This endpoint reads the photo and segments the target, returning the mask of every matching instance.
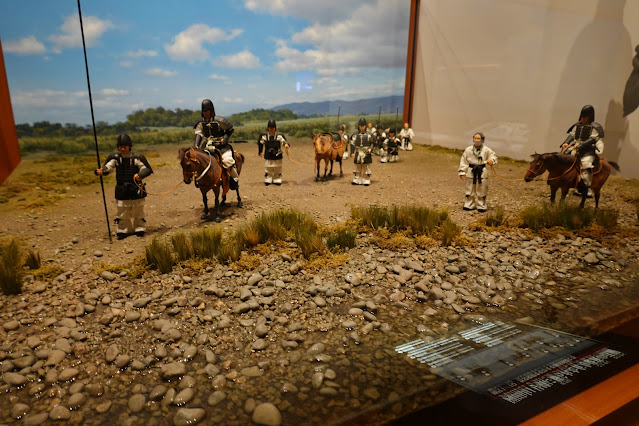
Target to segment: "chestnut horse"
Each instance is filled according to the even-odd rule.
[[[326,180],[329,160],[331,166],[328,175],[332,175],[333,166],[333,162],[336,161],[340,164],[340,177],[343,176],[342,165],[342,159],[346,148],[346,144],[338,134],[334,134],[339,137],[339,140],[334,140],[333,134],[329,133],[312,134],[314,150],[315,151],[316,173],[315,181],[317,182],[320,178],[319,176],[320,170],[320,162],[324,159],[324,174],[322,181]]]
[[[547,179],[547,183],[550,187],[551,191],[550,198],[551,203],[554,203],[557,190],[561,187],[561,200],[564,201],[569,189],[577,187],[580,181],[580,162],[579,158],[554,152],[554,153],[535,154],[531,155],[533,159],[530,164],[524,178],[525,182],[530,182],[534,178],[542,174],[548,169],[549,174]],[[594,194],[595,202],[595,208],[598,208],[601,189],[611,173],[611,167],[619,171],[620,169],[617,163],[600,158],[598,166],[594,166],[591,188]],[[580,208],[584,208],[587,195],[587,190],[580,188],[582,195],[582,199],[580,204]]]
[[[190,184],[191,180],[195,179],[195,186],[199,188],[202,193],[204,208],[201,218],[203,220],[207,219],[209,214],[207,192],[212,189],[215,195],[216,222],[221,223],[220,206],[225,204],[226,199],[226,195],[229,190],[229,174],[222,166],[221,157],[220,152],[216,150],[212,153],[192,147],[179,149],[178,156],[183,172],[183,179],[185,184]],[[244,156],[240,153],[234,152],[234,156],[238,175],[240,174],[244,160]],[[240,208],[243,206],[239,192],[239,185],[236,189],[237,197],[237,207]],[[221,203],[219,202],[220,188],[222,188],[222,199]]]

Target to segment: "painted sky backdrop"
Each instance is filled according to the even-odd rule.
[[[81,0],[82,11],[96,121],[118,122],[135,110],[161,106],[170,109],[199,109],[202,98],[212,98],[219,116],[293,102],[358,99],[403,94],[405,74],[410,2],[406,0],[263,0],[181,1]],[[91,122],[76,0],[3,0],[0,4],[0,34],[16,123],[43,121],[84,124]]]

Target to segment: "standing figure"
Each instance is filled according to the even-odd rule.
[[[258,141],[258,156],[265,158],[265,185],[269,185],[272,183],[276,185],[281,185],[282,181],[282,166],[283,156],[282,147],[289,148],[290,146],[283,134],[277,132],[276,122],[270,119],[267,124],[267,133],[261,135]]]
[[[375,143],[375,138],[373,134],[366,131],[366,122],[365,118],[360,118],[358,125],[358,133],[352,135],[351,140],[351,155],[354,159],[355,169],[352,184],[357,185],[361,185],[362,184],[366,186],[370,185],[371,168],[372,158],[371,153]]]
[[[131,154],[132,142],[128,134],[120,134],[117,139],[117,148],[119,152],[110,154],[101,168],[95,170],[95,174],[101,176],[108,175],[114,168],[116,172],[116,180],[115,195],[117,210],[114,221],[116,225],[116,235],[119,240],[134,233],[140,237],[144,236],[146,223],[144,211],[146,192],[142,180],[154,172],[143,154]]]
[[[388,162],[396,162],[398,159],[398,152],[401,142],[395,135],[395,128],[390,128],[388,132],[389,134],[385,140],[383,144],[383,150],[382,157],[380,161],[383,163]]]
[[[483,133],[476,133],[473,137],[473,145],[467,147],[462,155],[458,172],[460,179],[466,179],[465,192],[466,199],[463,210],[476,210],[484,213],[487,209],[486,199],[488,187],[487,182],[488,174],[485,165],[492,165],[497,163],[497,157],[494,151],[484,145],[485,138]]]
[[[378,124],[376,128],[376,132],[374,135],[375,143],[375,147],[373,153],[373,154],[378,155],[383,155],[383,145],[387,135],[386,134],[380,124]]]
[[[413,148],[412,141],[415,136],[414,131],[410,128],[408,123],[405,122],[403,128],[400,132],[399,136],[402,143],[401,145],[401,149],[411,151]]]
[[[225,118],[220,116],[216,116],[214,106],[211,100],[204,99],[201,106],[202,119],[194,126],[195,134],[194,146],[204,150],[212,151],[219,150],[224,168],[228,171],[230,177],[229,186],[230,190],[236,190],[238,186],[239,175],[235,166],[235,162],[233,149],[229,142],[229,137],[234,131],[232,123]]]
[[[582,108],[578,121],[567,130],[568,135],[561,147],[561,153],[577,156],[580,160],[581,172],[581,179],[575,192],[576,195],[581,195],[583,191],[587,191],[587,196],[592,198],[592,190],[590,189],[592,182],[594,165],[598,163],[598,155],[602,153],[604,148],[604,141],[603,143],[604,132],[603,127],[598,123],[594,121],[595,117],[595,111],[592,105],[587,105]]]

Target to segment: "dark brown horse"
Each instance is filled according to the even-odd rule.
[[[178,157],[183,171],[183,179],[186,184],[190,184],[191,180],[194,179],[196,187],[200,189],[203,198],[204,210],[201,216],[202,221],[207,219],[209,214],[207,192],[212,189],[215,195],[215,204],[216,214],[215,221],[219,223],[221,221],[220,206],[225,204],[226,199],[226,195],[229,190],[229,173],[222,167],[221,156],[217,150],[212,153],[192,147],[188,148],[181,148],[178,153]],[[241,173],[244,157],[241,153],[234,152],[234,156],[238,175]],[[236,190],[237,196],[237,207],[242,208],[242,203],[238,186]],[[222,189],[222,203],[219,202],[220,189]]]
[[[577,188],[580,180],[580,162],[579,158],[554,152],[554,153],[534,154],[530,156],[533,158],[525,175],[524,181],[529,182],[534,178],[541,175],[547,170],[549,171],[547,182],[551,189],[550,202],[554,203],[557,190],[561,187],[561,200],[565,200],[566,195],[571,188]],[[591,188],[594,194],[596,209],[598,206],[601,189],[611,173],[611,168],[620,169],[617,163],[600,158],[598,166],[594,167]],[[587,191],[581,187],[582,199],[579,207],[583,208],[587,197]]]
[[[346,144],[337,133],[339,140],[334,140],[333,135],[329,133],[312,134],[315,155],[316,171],[315,181],[317,182],[320,178],[320,164],[323,159],[324,161],[324,174],[322,181],[326,180],[329,160],[330,162],[330,171],[328,175],[332,175],[333,165],[333,161],[338,161],[340,168],[340,177],[343,176],[342,165],[342,158],[346,148]]]

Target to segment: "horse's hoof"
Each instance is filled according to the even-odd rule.
[[[340,173],[340,177],[343,177],[343,173],[341,171]]]
[[[319,180],[319,178],[317,177],[313,180],[316,182],[320,181]]]
[[[208,218],[208,214],[204,213],[203,213],[200,218],[202,220],[206,220]]]
[[[243,207],[243,203],[240,201],[238,201],[237,206],[238,208],[242,208]]]
[[[219,216],[216,216],[215,221],[216,223],[220,223],[222,220],[223,219]]]
[[[220,206],[225,206],[226,204],[226,200],[225,202],[224,200],[220,202]]]

